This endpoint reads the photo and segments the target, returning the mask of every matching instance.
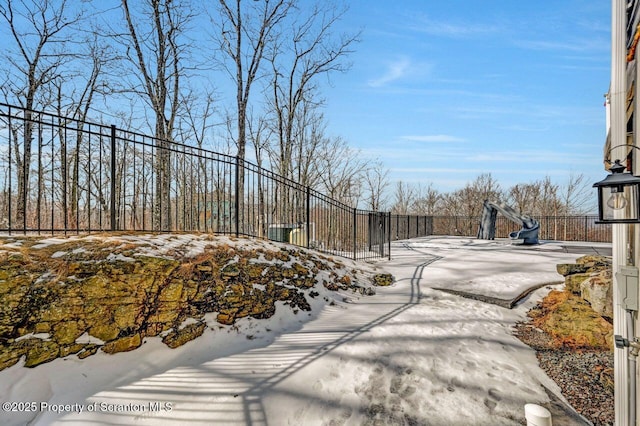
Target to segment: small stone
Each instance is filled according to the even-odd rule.
[[[589,268],[588,266],[580,264],[558,264],[556,267],[557,272],[561,275],[565,276],[572,275],[580,273],[586,273]]]
[[[235,321],[235,320],[234,316],[228,314],[220,313],[216,316],[216,321],[221,324],[228,325],[232,325]]]
[[[392,275],[387,273],[383,273],[385,274],[378,274],[374,275],[373,280],[374,285],[379,286],[388,286],[392,284],[394,279]]]
[[[79,359],[83,359],[95,354],[96,353],[100,346],[98,345],[88,344],[90,345],[85,345],[84,349],[80,351],[77,355]]]
[[[161,340],[169,347],[173,349],[183,345],[188,342],[195,339],[203,334],[206,327],[206,323],[198,323],[192,324],[186,326],[181,329],[172,331]]]
[[[103,352],[111,354],[130,351],[140,347],[142,343],[141,334],[137,333],[131,336],[122,337],[118,339],[105,343],[102,348]]]
[[[28,339],[31,344],[26,354],[25,367],[33,367],[53,360],[57,358],[59,354],[59,347],[57,343],[52,341],[47,341],[33,338],[35,339]]]
[[[235,277],[237,277],[240,275],[240,271],[237,265],[238,264],[230,264],[226,266],[221,270],[221,274],[223,278],[228,279]]]

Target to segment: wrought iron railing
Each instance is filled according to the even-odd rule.
[[[113,231],[197,232],[251,236],[285,242],[355,259],[390,256],[389,214],[356,209],[247,161],[199,147],[165,141],[110,125],[92,123],[0,103],[0,233],[79,233]]]
[[[473,237],[477,236],[481,217],[452,216],[391,215],[391,240],[415,238],[424,236],[439,235],[464,236]],[[580,216],[531,216],[540,223],[539,238],[544,240],[603,242],[611,242],[611,225],[595,224],[598,217],[594,215],[584,215]],[[503,216],[498,215],[496,222],[496,238],[508,238],[510,233],[519,230],[519,226]]]

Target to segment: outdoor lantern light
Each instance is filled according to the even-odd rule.
[[[598,195],[599,220],[595,223],[640,223],[640,177],[637,177],[628,172],[625,172],[626,167],[621,164],[619,160],[615,160],[614,164],[610,168],[611,174],[601,181],[592,185],[597,189]]]

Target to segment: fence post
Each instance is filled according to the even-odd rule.
[[[236,155],[235,180],[235,199],[234,203],[235,211],[235,236],[239,238],[239,228],[240,220],[239,216],[240,212],[239,213],[240,203],[239,196],[240,184],[239,180],[240,164],[240,158]]]
[[[357,260],[357,255],[356,257],[357,249],[357,244],[356,240],[357,236],[357,210],[355,207],[353,210],[353,248],[354,254],[352,259]]]
[[[380,212],[376,211],[375,213],[370,213],[369,228],[369,251],[372,251],[374,238],[378,245],[378,253],[381,258],[384,257],[384,247],[385,241],[384,237],[385,229],[384,223],[386,218],[384,214]],[[372,233],[372,221],[373,223],[373,232],[373,236]],[[371,220],[371,216],[373,216],[375,220]]]
[[[391,260],[391,217],[391,213],[389,210],[388,215],[388,259]]]
[[[308,185],[306,188],[306,248],[309,249],[310,247],[310,188]]]
[[[406,238],[404,239],[410,239],[410,217],[407,213],[407,215],[405,215],[406,219]]]
[[[111,152],[110,165],[111,181],[110,190],[111,194],[110,203],[110,223],[111,231],[117,231],[116,214],[116,126],[111,124]]]
[[[399,214],[397,214],[396,217],[396,239],[399,239]]]
[[[9,190],[8,193],[8,232],[10,236],[12,232],[12,166],[11,168],[12,160],[12,146],[13,142],[12,140],[13,132],[9,131],[8,134],[8,172],[9,170],[8,179]],[[8,128],[12,130],[12,114],[11,107],[9,107],[8,112]]]

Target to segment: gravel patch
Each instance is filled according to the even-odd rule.
[[[542,331],[528,324],[522,323],[516,325],[516,336],[527,345],[535,349],[540,366],[553,381],[560,387],[562,394],[576,411],[596,426],[613,425],[615,420],[613,386],[613,354],[609,351],[562,348],[555,348],[550,338]]]

